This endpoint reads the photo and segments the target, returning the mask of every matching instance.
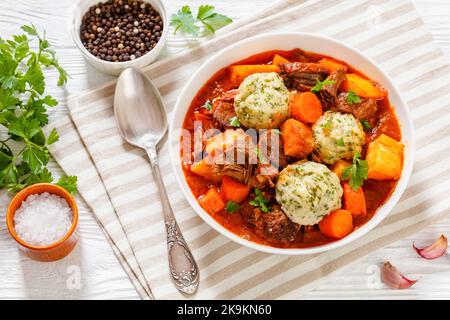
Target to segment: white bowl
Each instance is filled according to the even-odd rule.
[[[301,255],[318,253],[341,247],[359,238],[368,232],[381,222],[390,212],[399,200],[406,187],[413,168],[414,146],[414,137],[412,120],[409,111],[396,86],[388,75],[384,72],[369,58],[359,51],[333,39],[306,33],[280,33],[278,34],[265,34],[246,39],[223,49],[205,62],[191,78],[184,87],[176,103],[171,121],[170,140],[169,138],[172,162],[177,180],[187,200],[199,216],[215,230],[232,240],[244,246],[268,253],[292,255]],[[194,97],[204,84],[219,70],[235,62],[259,53],[272,50],[289,50],[297,48],[307,51],[334,57],[345,62],[359,70],[374,80],[380,82],[389,91],[389,98],[401,123],[402,141],[405,145],[404,165],[401,177],[393,193],[368,222],[344,238],[327,244],[314,247],[296,249],[271,247],[246,240],[232,233],[222,226],[200,207],[189,188],[182,170],[180,155],[180,131],[186,114]]]
[[[143,0],[144,2],[149,3],[159,12],[163,21],[163,28],[161,37],[156,46],[150,51],[137,59],[121,62],[112,62],[103,60],[96,57],[87,50],[82,43],[80,36],[80,27],[82,18],[91,6],[106,1],[96,0],[79,0],[73,9],[72,20],[72,29],[71,31],[74,42],[85,58],[94,68],[102,72],[113,75],[118,75],[124,70],[131,67],[138,68],[138,69],[146,66],[153,62],[158,58],[165,43],[169,29],[169,23],[167,14],[164,6],[160,0]]]

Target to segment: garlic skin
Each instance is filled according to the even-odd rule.
[[[443,235],[441,235],[439,239],[431,245],[423,248],[417,248],[413,242],[413,247],[419,255],[425,259],[432,260],[440,257],[444,255],[447,251],[448,246],[448,242],[447,238]]]
[[[397,268],[393,266],[390,262],[386,261],[383,265],[381,269],[381,280],[392,289],[405,289],[409,288],[415,284],[418,280],[411,280],[402,275]]]

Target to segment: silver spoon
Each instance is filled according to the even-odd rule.
[[[158,162],[157,150],[166,135],[168,127],[166,114],[163,101],[157,89],[150,80],[138,70],[130,68],[123,71],[118,80],[115,91],[114,102],[114,111],[117,124],[122,137],[130,144],[143,149],[147,152],[155,181],[159,190],[166,228],[170,274],[174,284],[179,291],[189,294],[196,292],[199,282],[199,274],[198,267],[182,235],[175,218],[164,186]]]

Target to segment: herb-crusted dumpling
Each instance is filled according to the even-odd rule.
[[[326,164],[331,165],[341,159],[352,159],[355,154],[362,151],[362,146],[365,144],[366,136],[361,124],[352,114],[345,114],[337,112],[326,112],[316,123],[313,127],[313,137],[315,144],[315,149],[314,153]]]
[[[235,97],[234,104],[236,113],[240,124],[248,128],[263,129],[270,129],[279,127],[289,115],[289,92],[284,83],[282,78],[275,72],[269,73],[256,73],[251,75],[244,79],[239,88],[238,93]]]
[[[300,162],[289,165],[281,171],[280,175],[276,184],[276,199],[290,220],[301,225],[313,225],[319,222],[332,211],[341,208],[341,200],[343,192],[339,179],[336,174],[329,170],[325,165],[310,161]]]

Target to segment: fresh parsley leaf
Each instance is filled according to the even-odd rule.
[[[354,92],[353,91],[349,91],[346,97],[346,102],[351,105],[354,104],[359,103],[361,102],[361,98]]]
[[[34,145],[28,145],[25,149],[22,154],[22,158],[24,162],[28,165],[31,170],[31,172],[35,174],[39,174],[42,170],[44,166],[48,163],[49,159],[48,151],[38,147]]]
[[[14,134],[26,140],[30,140],[37,134],[38,134],[41,130],[40,122],[36,119],[28,120],[26,118],[22,117],[22,118],[15,121],[10,124],[9,131],[10,134]]]
[[[361,120],[360,121],[362,126],[365,131],[369,131],[373,128],[372,127],[368,120],[363,119]]]
[[[269,202],[263,195],[261,191],[259,189],[255,188],[255,196],[254,200],[250,201],[250,204],[255,207],[259,207],[259,208],[262,212],[266,213],[270,212],[270,207],[268,206]]]
[[[189,6],[185,5],[175,14],[171,15],[170,25],[175,28],[174,31],[174,35],[179,30],[184,33],[190,34],[194,36],[198,36],[198,33],[200,29],[196,24],[197,21],[192,14],[191,10]]]
[[[345,144],[343,138],[339,138],[341,139],[338,139],[335,141],[336,145],[341,147],[345,146]]]
[[[226,211],[230,213],[233,213],[239,210],[240,210],[240,205],[237,203],[231,200],[227,202],[226,207]]]
[[[46,96],[41,100],[43,104],[47,105],[48,106],[53,107],[57,105],[58,104],[57,100],[52,97],[48,95]]]
[[[51,172],[46,168],[44,168],[41,173],[37,174],[31,174],[25,182],[26,186],[38,183],[50,183],[54,180],[53,179]]]
[[[238,116],[235,116],[231,118],[230,121],[230,125],[233,127],[240,127],[240,123],[237,117]]]
[[[204,105],[202,107],[207,110],[210,111],[212,111],[212,105],[210,101],[208,101],[210,100],[206,101]]]
[[[184,33],[192,35],[196,37],[199,34],[200,28],[197,23],[203,24],[206,29],[213,33],[217,30],[231,23],[232,19],[224,15],[215,12],[215,7],[211,5],[200,5],[197,15],[194,17],[191,10],[189,6],[185,5],[175,14],[171,16],[170,24],[174,29],[174,34],[176,34],[179,30]]]
[[[40,95],[44,94],[45,86],[44,75],[41,68],[39,64],[35,63],[31,66],[30,66],[25,74],[22,78],[21,81],[29,85],[28,86],[28,87],[36,92]]]
[[[360,159],[360,154],[359,152],[354,155],[352,165],[342,170],[342,180],[349,180],[349,184],[355,192],[362,186],[364,182],[368,177],[368,164],[366,160]]]
[[[47,138],[46,145],[51,145],[58,141],[59,140],[59,136],[55,128],[54,127]]]
[[[4,89],[11,89],[18,85],[18,78],[14,75],[4,75],[6,76],[1,76],[0,79],[1,87]]]
[[[61,177],[56,184],[62,187],[72,194],[76,194],[77,186],[77,177],[75,176],[63,176],[65,177]]]
[[[0,124],[7,133],[0,142],[0,189],[6,188],[11,192],[17,192],[30,185],[40,182],[52,182],[53,178],[50,171],[46,167],[50,157],[47,146],[56,142],[59,138],[55,128],[46,136],[42,129],[48,122],[47,108],[57,106],[57,100],[50,96],[44,94],[46,85],[44,72],[43,68],[53,68],[59,73],[58,86],[65,84],[69,76],[59,63],[55,53],[45,35],[41,36],[35,26],[21,26],[25,34],[14,35],[12,39],[4,40],[0,38]],[[73,185],[73,181],[68,181],[68,186]],[[35,41],[39,42],[37,46],[31,43]]]
[[[3,168],[0,172],[0,186],[4,187],[5,186],[9,184],[16,184],[19,178],[19,174],[17,168],[13,162],[11,162]]]
[[[217,30],[229,24],[234,20],[224,15],[219,14],[215,12],[215,7],[211,5],[201,5],[198,11],[197,18],[201,23],[205,25],[205,27],[213,33]]]
[[[38,36],[38,33],[34,25],[29,26],[25,25],[21,26],[21,29],[30,35],[34,36]]]
[[[321,90],[322,90],[324,85],[334,84],[335,82],[336,81],[332,80],[325,79],[325,80],[321,82],[322,81],[317,81],[316,85],[312,88],[311,87],[311,92],[317,93]]]
[[[0,168],[3,168],[10,164],[13,160],[12,152],[6,147],[1,146],[3,147],[0,150]]]

